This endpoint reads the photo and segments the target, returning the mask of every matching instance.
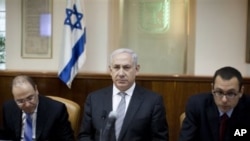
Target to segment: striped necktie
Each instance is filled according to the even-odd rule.
[[[116,138],[117,139],[118,139],[121,129],[125,115],[126,102],[125,98],[126,94],[127,93],[121,92],[118,94],[121,96],[121,100],[116,111],[117,115],[117,119],[115,124]]]
[[[26,120],[24,128],[24,141],[32,141],[32,121],[31,114],[27,114],[26,112]]]

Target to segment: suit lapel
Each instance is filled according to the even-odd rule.
[[[140,88],[136,86],[135,88],[132,96],[127,110],[126,115],[124,119],[122,127],[119,138],[118,140],[122,140],[122,139],[125,134],[125,132],[126,132],[131,121],[140,107],[143,100],[143,93]]]
[[[218,140],[219,136],[219,128],[218,130],[219,124],[219,114],[216,106],[212,99],[212,102],[211,100],[212,104],[211,104],[212,106],[209,106],[207,109],[207,114],[208,122],[210,129],[210,131],[212,135],[213,140]],[[211,98],[214,98],[212,96],[211,96]]]
[[[16,108],[14,113],[17,113],[18,116],[15,118],[14,117],[15,120],[14,121],[15,123],[13,124],[17,127],[15,127],[15,132],[17,133],[15,133],[17,138],[20,139],[21,137],[22,126],[23,126],[22,111],[18,108]]]
[[[108,87],[104,92],[105,93],[100,93],[100,98],[101,96],[99,103],[101,104],[102,108],[102,118],[105,120],[101,120],[101,129],[103,130],[106,124],[110,111],[112,111],[112,107],[113,91],[112,86]],[[115,134],[112,134],[110,141],[116,141],[116,139]],[[112,131],[113,129],[113,133],[115,133],[115,129],[113,127]]]
[[[47,119],[50,116],[46,114],[49,113],[45,111],[49,109],[46,109],[46,104],[44,102],[42,97],[40,95],[39,97],[39,102],[37,111],[37,115],[36,128],[36,137],[37,141],[39,139],[44,128],[45,125],[46,127]]]
[[[105,112],[106,110],[107,112],[107,117],[110,111],[112,111],[112,96],[113,92],[112,87],[108,87],[104,94],[103,93],[101,101],[103,104],[102,103]]]
[[[233,134],[234,136],[235,130],[235,129],[239,129],[243,127],[247,127],[249,123],[248,120],[249,122],[249,116],[247,115],[250,115],[245,113],[249,113],[249,109],[248,111],[245,101],[245,96],[243,96],[240,100],[238,104],[234,109],[230,118],[229,119],[228,126],[227,124],[228,128],[227,126],[226,136],[228,139],[232,137]]]

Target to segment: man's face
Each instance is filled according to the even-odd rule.
[[[243,93],[243,87],[240,89],[239,83],[237,78],[235,77],[234,77],[229,80],[224,80],[219,76],[217,76],[213,85],[213,90],[212,90],[214,98],[214,100],[217,106],[222,112],[226,112],[233,108],[237,105],[239,100],[241,97]]]
[[[121,91],[125,91],[130,88],[135,81],[135,78],[138,73],[139,69],[139,65],[135,66],[135,65],[132,58],[130,54],[126,53],[119,53],[121,54],[116,54],[113,58],[112,63],[109,67],[111,76],[114,83],[117,88]]]
[[[38,90],[33,88],[30,83],[25,82],[27,83],[22,83],[14,86],[12,87],[12,91],[14,99],[19,108],[25,112],[26,113],[33,113],[35,110],[38,103]]]

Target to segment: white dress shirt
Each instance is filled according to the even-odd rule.
[[[116,110],[122,97],[118,94],[121,92],[121,91],[117,89],[115,85],[113,85],[113,90],[112,103],[112,107],[113,111],[117,111]],[[127,109],[131,99],[135,86],[135,82],[129,89],[125,91],[126,95],[125,98],[126,102],[126,106],[125,113],[126,114]]]

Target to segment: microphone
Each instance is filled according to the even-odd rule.
[[[108,116],[106,124],[102,133],[101,134],[100,141],[110,141],[111,139],[112,132],[112,128],[113,128],[117,117],[116,112],[112,111],[111,111]]]

